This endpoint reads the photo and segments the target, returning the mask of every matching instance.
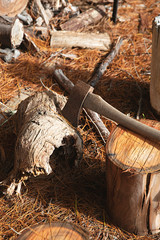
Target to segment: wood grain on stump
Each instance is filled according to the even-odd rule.
[[[108,212],[114,224],[115,224],[130,232],[133,232],[140,235],[145,235],[149,233],[155,233],[159,232],[160,226],[160,175],[160,143],[153,142],[134,133],[120,126],[117,126],[110,136],[107,143],[106,148],[107,157],[106,166],[107,192],[107,206]],[[160,123],[152,120],[143,120],[143,123],[160,130]]]
[[[42,224],[31,227],[23,232],[22,235],[19,236],[17,240],[45,240],[88,240],[89,238],[88,233],[81,228],[77,226],[70,223],[62,222],[54,222],[56,223],[46,224]]]
[[[0,15],[6,15],[12,17],[16,16],[17,14],[22,12],[25,8],[27,6],[28,0],[0,0]]]

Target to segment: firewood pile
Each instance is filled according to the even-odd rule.
[[[160,2],[152,0],[119,1],[116,24],[113,20],[113,0],[92,1],[70,0],[38,0],[10,1],[0,0],[0,7],[0,104],[1,108],[0,117],[0,157],[0,239],[16,239],[21,236],[22,231],[36,224],[62,222],[74,224],[83,229],[89,234],[89,239],[160,239],[159,234],[143,236],[137,236],[114,226],[106,210],[106,156],[105,147],[108,137],[117,124],[105,117],[86,109],[81,112],[77,128],[74,127],[60,114],[74,85],[80,80],[94,87],[94,93],[99,95],[110,104],[125,114],[137,119],[147,118],[153,120],[158,120],[151,108],[149,97],[149,87],[151,71],[152,21],[159,13]]]

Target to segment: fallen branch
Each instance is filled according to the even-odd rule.
[[[105,144],[108,137],[110,134],[109,130],[106,128],[100,117],[97,113],[87,109],[85,109],[85,114],[86,112],[88,117],[88,114],[90,119],[94,125],[96,129],[100,135]],[[57,81],[66,91],[70,93],[74,86],[74,85],[64,74],[61,69],[56,69],[55,71],[54,69],[53,75]]]
[[[121,37],[117,42],[115,46],[107,56],[104,61],[100,64],[98,68],[94,71],[92,76],[88,82],[90,85],[94,87],[98,82],[106,70],[106,69],[113,60],[116,55],[117,55],[120,48],[123,42],[123,40]]]
[[[105,11],[106,11],[104,6],[100,6],[102,7],[97,7],[97,9],[90,8],[90,9],[80,14],[76,17],[71,18],[71,19],[64,23],[60,25],[61,29],[67,31],[76,31],[85,27],[91,24],[95,24],[96,23],[105,15]]]

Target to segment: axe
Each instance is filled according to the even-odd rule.
[[[78,81],[76,85],[73,87],[68,100],[62,111],[62,115],[75,127],[77,127],[81,110],[83,108],[81,107],[86,108],[98,113],[116,122],[134,132],[144,137],[146,137],[152,140],[156,141],[160,141],[160,131],[154,128],[148,126],[124,114],[112,106],[103,99],[100,96],[93,93],[94,88],[91,86],[81,81]]]

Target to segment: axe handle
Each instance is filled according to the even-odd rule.
[[[156,141],[160,141],[160,131],[151,127],[148,126],[134,119],[127,116],[118,110],[116,109],[105,101],[98,95],[91,93],[89,93],[86,98],[83,105],[84,108],[87,108],[100,114],[112,120],[129,129],[143,136]]]

